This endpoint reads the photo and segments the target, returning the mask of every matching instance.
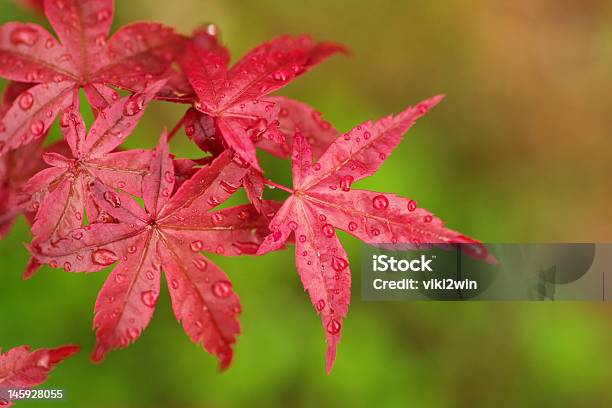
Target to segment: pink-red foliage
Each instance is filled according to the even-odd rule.
[[[307,36],[283,36],[258,46],[230,66],[230,55],[214,25],[203,26],[186,37],[158,23],[136,23],[124,27],[108,38],[115,8],[112,0],[44,0],[44,12],[60,41],[37,24],[9,23],[0,26],[0,76],[11,81],[0,109],[0,234],[5,235],[17,214],[24,213],[32,222],[31,259],[24,276],[31,277],[42,263],[71,272],[97,272],[115,264],[95,302],[94,328],[97,342],[91,358],[100,362],[109,351],[125,347],[137,340],[149,323],[156,307],[163,273],[171,296],[173,310],[189,338],[217,357],[223,370],[231,363],[239,328],[240,302],[226,273],[201,252],[223,255],[262,255],[295,242],[295,266],[323,325],[327,340],[327,371],[332,369],[350,301],[351,275],[348,256],[336,234],[338,228],[369,244],[467,244],[471,255],[485,259],[488,255],[478,242],[445,227],[441,220],[409,199],[393,194],[354,189],[352,184],[375,173],[415,122],[443,98],[438,96],[373,123],[369,121],[342,135],[315,109],[299,101],[271,94],[345,48],[332,42],[316,42]],[[122,146],[153,99],[191,105],[167,138],[164,131],[156,149],[123,150]],[[293,162],[293,186],[289,189],[267,179],[257,155],[257,148]],[[188,137],[203,151],[201,159],[176,158],[170,154],[168,140],[183,126]],[[96,118],[88,130],[80,110],[79,89],[83,90]],[[291,194],[283,203],[263,199],[265,185],[282,188]],[[59,114],[63,141],[49,145],[44,137]],[[242,187],[251,203],[217,209]]]
[[[16,347],[0,355],[0,387],[4,389],[28,389],[39,385],[45,382],[50,373],[57,365],[67,358],[79,351],[79,347],[75,345],[67,345],[52,349],[48,349],[44,348],[30,351],[30,346],[24,346]],[[5,407],[9,407],[13,405],[9,400],[4,401],[0,398],[0,406]]]

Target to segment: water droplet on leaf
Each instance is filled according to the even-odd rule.
[[[141,299],[144,305],[151,308],[155,307],[156,304],[158,299],[158,295],[156,292],[149,290],[150,291],[145,291],[141,293]]]
[[[111,191],[106,191],[103,196],[105,201],[109,203],[112,207],[117,208],[121,207],[121,202],[120,198],[115,192]]]
[[[197,252],[201,251],[204,245],[202,241],[200,240],[196,240],[192,242],[191,241],[190,247],[193,252]]]
[[[327,332],[333,335],[337,334],[340,332],[341,328],[341,323],[339,322],[335,319],[331,319],[328,324],[327,327]]]
[[[24,110],[28,110],[32,107],[34,100],[32,95],[30,92],[26,91],[27,92],[22,93],[19,99],[19,107]]]
[[[226,281],[217,281],[219,282],[215,282],[212,286],[212,290],[214,295],[219,298],[227,298],[232,292],[232,287],[230,282]]]
[[[91,258],[93,263],[98,265],[105,266],[110,265],[118,260],[117,255],[113,252],[109,250],[105,249],[98,249],[92,253]]]
[[[388,198],[382,195],[378,195],[373,198],[373,206],[374,208],[379,210],[383,210],[387,208],[389,204]]]
[[[334,230],[333,226],[329,224],[325,224],[322,228],[322,231],[325,236],[329,238],[333,237],[334,235]]]
[[[19,27],[12,31],[10,35],[10,42],[15,45],[24,45],[30,47],[36,44],[39,38],[39,32],[31,27]]]

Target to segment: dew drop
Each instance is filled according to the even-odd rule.
[[[105,201],[109,203],[112,207],[117,208],[121,207],[121,202],[120,198],[115,192],[111,191],[106,191],[103,196]]]
[[[430,223],[432,221],[433,217],[430,215],[426,215],[423,219],[424,222],[426,223]]]
[[[125,281],[125,276],[122,274],[117,274],[115,277],[115,282],[117,283],[121,283]]]
[[[273,74],[274,81],[280,81],[278,82],[286,81],[288,78],[288,76],[286,72],[281,70],[277,71]]]
[[[293,230],[296,230],[298,226],[297,222],[293,221],[290,221],[288,224],[289,228]]]
[[[321,164],[319,163],[315,163],[313,167],[315,171],[319,171],[321,168]]]
[[[126,187],[126,183],[124,181],[120,181],[117,183],[117,187],[121,189],[122,189]]]
[[[83,233],[81,231],[77,231],[72,234],[72,238],[76,240],[79,240],[83,238]]]
[[[129,116],[133,116],[137,114],[142,111],[145,103],[145,96],[141,94],[135,94],[128,99],[125,104],[123,111],[124,115]]]
[[[320,312],[324,309],[326,304],[325,301],[326,300],[321,299],[317,301],[315,306],[317,311]]]
[[[233,194],[237,191],[239,187],[231,184],[225,181],[221,181],[220,184],[223,190],[229,194]]]
[[[44,132],[45,128],[44,122],[40,120],[35,120],[30,126],[30,132],[31,132],[33,136],[37,137],[41,136]]]
[[[127,248],[127,252],[131,254],[135,253],[137,249],[137,247],[135,246],[130,246]]]
[[[218,205],[219,205],[219,201],[216,197],[212,196],[210,197],[209,197],[207,201],[210,206],[214,207]]]
[[[22,93],[19,100],[19,107],[24,110],[28,110],[32,107],[34,100],[33,96],[30,92],[26,91],[27,92]]]
[[[342,258],[338,257],[333,257],[332,262],[332,267],[335,271],[340,272],[344,270],[348,267],[348,261]]]
[[[410,199],[407,205],[409,211],[412,212],[416,210],[417,206],[417,205],[416,201]]]
[[[299,241],[303,243],[304,242],[306,242],[307,238],[305,235],[300,235],[299,237]]]
[[[351,175],[347,175],[343,177],[342,177],[340,181],[340,186],[342,190],[346,192],[350,191],[351,186],[354,180],[354,179]]]
[[[107,44],[107,40],[106,35],[102,34],[95,38],[95,42],[97,46],[102,47],[103,47]]]
[[[97,14],[97,18],[98,22],[101,22],[107,20],[111,15],[111,11],[108,9],[102,9],[104,10],[100,10]]]
[[[137,328],[129,328],[127,332],[128,332],[128,337],[133,340],[138,338],[140,334],[140,330]]]
[[[172,279],[171,282],[171,287],[174,289],[178,289],[179,285],[179,283],[176,279]]]
[[[169,183],[173,183],[174,181],[174,177],[172,172],[168,171],[166,171],[164,175],[165,180]]]
[[[202,241],[200,240],[196,240],[192,242],[191,241],[190,247],[192,251],[197,253],[198,252],[202,250],[204,245]]]
[[[216,224],[220,224],[223,220],[224,218],[222,214],[220,213],[214,213],[212,216],[213,222]]]
[[[349,221],[348,227],[350,231],[355,231],[358,227],[357,223],[356,223],[352,221],[350,223]]]
[[[147,271],[146,274],[145,273],[147,279],[152,281],[153,279],[154,281],[154,275],[152,271]]]
[[[379,236],[380,234],[380,230],[376,228],[372,228],[371,230],[371,234],[374,236]]]
[[[206,270],[207,266],[207,262],[204,259],[200,258],[196,258],[198,259],[194,259],[193,262],[194,266],[200,270]]]
[[[71,263],[69,262],[65,262],[64,265],[64,270],[68,272],[71,271],[72,267]]]
[[[272,237],[275,242],[279,241],[282,237],[282,232],[278,230],[277,230],[272,233]]]
[[[322,227],[322,231],[325,236],[329,238],[333,237],[334,235],[334,229],[330,224],[326,224]]]
[[[223,254],[225,251],[225,249],[223,245],[219,244],[217,247],[215,252],[218,254]]]
[[[10,42],[15,45],[24,45],[30,47],[36,44],[39,38],[39,32],[31,27],[18,27],[10,33]]]
[[[141,299],[144,305],[151,308],[155,307],[156,304],[158,299],[158,294],[155,292],[150,290],[148,291],[143,291],[141,294]]]
[[[371,133],[367,131],[365,132],[364,132],[363,136],[365,140],[369,140],[371,136]]]
[[[219,298],[227,298],[232,292],[232,287],[230,282],[221,280],[223,281],[221,281],[215,282],[212,286],[212,290],[214,295]]]
[[[378,210],[383,210],[387,208],[389,204],[388,198],[382,195],[378,195],[373,198],[373,207]]]
[[[93,263],[98,265],[105,266],[110,265],[118,260],[117,255],[113,252],[109,250],[105,249],[98,249],[92,253],[91,258]]]
[[[339,333],[341,329],[341,323],[339,322],[335,319],[331,319],[328,324],[327,327],[327,332],[330,334],[334,335]]]

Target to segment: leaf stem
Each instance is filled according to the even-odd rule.
[[[268,179],[264,179],[265,184],[271,187],[280,189],[291,194],[295,193],[294,192],[293,190],[285,186],[274,182]]]
[[[173,128],[168,135],[167,140],[170,141],[182,126],[183,126],[186,115],[185,113]]]

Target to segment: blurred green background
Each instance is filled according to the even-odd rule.
[[[612,111],[612,2],[605,0],[358,1],[282,1],[118,0],[115,28],[133,20],[160,20],[187,32],[205,21],[218,23],[235,59],[258,43],[284,33],[310,33],[316,38],[343,42],[353,50],[351,58],[336,57],[281,92],[314,105],[341,130],[404,108],[436,93],[446,93],[448,98],[413,129],[377,175],[360,183],[358,187],[393,192],[413,198],[445,220],[448,226],[487,242],[603,242],[611,240]],[[39,348],[77,341],[84,351],[55,370],[47,387],[67,388],[68,401],[44,406],[99,407],[277,407],[344,406],[425,407],[612,406],[612,316],[609,305],[594,303],[364,303],[359,296],[359,241],[344,235],[354,275],[354,294],[334,372],[328,377],[324,370],[324,332],[295,273],[292,250],[257,258],[214,258],[230,275],[243,303],[242,328],[234,364],[228,372],[219,375],[214,359],[189,341],[171,312],[167,291],[162,291],[155,316],[142,338],[128,349],[111,353],[102,365],[92,365],[87,358],[95,340],[91,327],[94,301],[107,273],[81,275],[46,269],[29,282],[19,278],[28,257],[22,243],[29,240],[27,224],[21,219],[9,237],[0,244],[0,346],[6,349],[25,343]],[[156,102],[128,142],[129,147],[154,146],[162,127],[172,127],[185,108]],[[8,0],[0,0],[1,21],[45,21]],[[172,143],[174,153],[195,158],[198,152],[183,136]],[[274,171],[284,166],[264,158],[271,178],[287,184],[289,177]]]

